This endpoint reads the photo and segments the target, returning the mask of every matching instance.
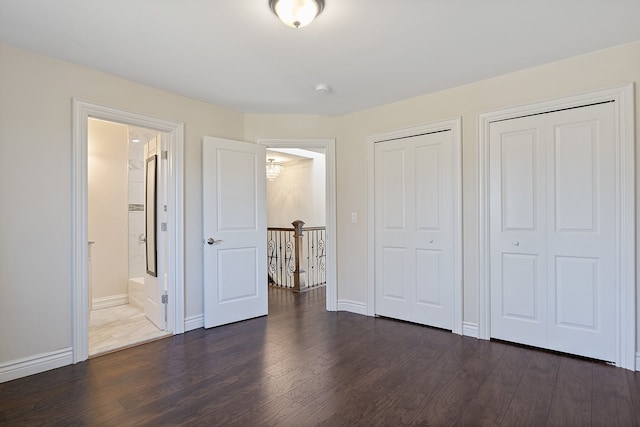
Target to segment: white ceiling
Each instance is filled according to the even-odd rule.
[[[267,148],[266,153],[266,159],[273,159],[275,163],[282,163],[282,164],[300,160],[309,160],[317,158],[324,157],[324,153],[322,153],[315,151],[297,148]]]
[[[640,39],[640,0],[327,0],[325,9],[315,22],[302,29],[289,28],[280,22],[263,0],[0,0],[0,41],[110,73],[131,80],[243,112],[268,113],[342,114],[372,107]],[[328,83],[334,90],[328,95],[315,94],[314,88],[317,83]]]

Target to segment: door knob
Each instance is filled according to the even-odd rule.
[[[434,241],[431,237],[429,240],[428,238],[428,243],[433,243]]]
[[[212,238],[209,238],[206,240],[207,244],[212,245],[218,243],[219,243],[223,240],[216,240]]]
[[[513,242],[514,247],[515,246],[519,246],[520,244],[520,242],[516,240]]]

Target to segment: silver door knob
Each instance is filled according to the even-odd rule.
[[[514,247],[515,246],[519,246],[520,244],[520,242],[516,240],[513,242]]]
[[[212,238],[208,238],[206,241],[207,244],[211,245],[216,244],[222,242],[222,240],[217,240]]]
[[[433,243],[434,240],[431,238],[429,240],[428,238],[428,243]]]

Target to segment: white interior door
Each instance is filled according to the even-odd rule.
[[[491,337],[502,339],[609,361],[616,360],[616,296],[619,289],[615,266],[619,256],[616,252],[617,203],[616,198],[616,152],[613,103],[602,104],[492,123],[490,127],[490,181]]]
[[[453,303],[455,270],[454,259],[454,200],[453,135],[451,131],[446,131],[375,143],[375,312],[380,315],[453,330]]]
[[[166,203],[166,191],[165,187],[166,171],[166,160],[162,160],[162,141],[160,135],[147,142],[144,147],[145,169],[145,216],[146,272],[144,278],[145,295],[144,302],[144,308],[145,316],[161,330],[166,329],[166,304],[163,303],[162,298],[165,293],[165,282],[166,278],[165,265],[165,233],[162,229],[161,223],[166,223],[164,207]]]
[[[203,140],[203,190],[204,300],[205,324],[207,328],[260,316],[267,314],[268,307],[267,280],[267,253],[265,147],[260,145],[205,136]]]

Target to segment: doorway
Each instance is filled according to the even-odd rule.
[[[184,137],[183,124],[177,123],[103,106],[78,99],[73,99],[73,126],[72,149],[73,158],[72,183],[72,228],[74,233],[72,238],[73,280],[73,360],[75,364],[88,358],[89,303],[89,281],[88,208],[88,130],[90,118],[150,129],[166,135],[167,178],[166,205],[166,249],[167,331],[176,334],[184,332],[184,239],[182,226],[183,220],[183,155]]]
[[[269,150],[278,150],[294,154],[296,149],[309,152],[324,153],[325,197],[324,203],[326,228],[326,240],[325,244],[326,254],[325,262],[326,292],[326,310],[331,311],[337,311],[336,254],[336,194],[335,163],[335,139],[331,138],[295,139],[266,139],[258,138],[257,143],[263,145]]]
[[[275,148],[266,150],[267,162],[267,182],[266,189],[267,211],[267,236],[268,278],[270,286],[301,292],[309,291],[326,285],[326,252],[325,248],[326,236],[326,170],[324,150],[318,149],[313,150]]]
[[[168,335],[165,327],[166,305],[156,304],[158,286],[164,294],[166,263],[165,250],[167,233],[155,232],[156,223],[166,222],[163,209],[156,208],[164,205],[165,194],[166,160],[150,153],[160,147],[165,136],[157,131],[113,122],[89,118],[88,127],[88,240],[89,262],[88,266],[89,316],[89,356],[105,353]]]

